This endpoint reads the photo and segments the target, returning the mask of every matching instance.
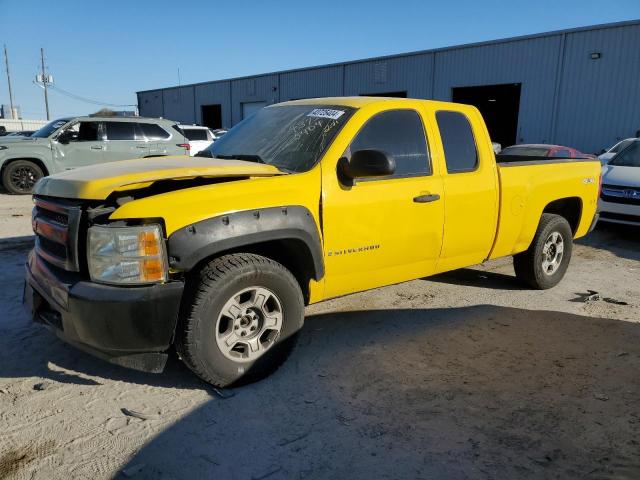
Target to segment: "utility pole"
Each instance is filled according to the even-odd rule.
[[[10,102],[10,107],[11,111],[10,114],[12,119],[14,119],[14,103],[12,89],[10,74],[9,66],[7,48],[5,43],[4,48],[4,52],[6,68],[8,85],[9,94]]]
[[[44,89],[44,94],[46,110],[46,116],[47,120],[50,120],[49,106],[48,101],[48,95],[47,86],[49,82],[49,79],[45,72],[44,51],[41,47],[41,54],[42,76],[42,81]]]

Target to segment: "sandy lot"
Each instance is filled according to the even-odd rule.
[[[515,282],[510,261],[503,260],[434,277],[354,295],[311,307],[299,343],[291,358],[277,373],[262,382],[230,391],[232,397],[222,398],[200,382],[175,358],[163,375],[132,372],[100,361],[67,346],[41,326],[31,324],[21,306],[23,266],[27,248],[24,237],[28,239],[30,202],[0,194],[0,261],[3,266],[0,300],[0,478],[22,479],[195,478],[248,479],[334,478],[463,479],[544,478],[640,479],[640,230],[603,226],[577,245],[567,277],[557,288],[543,292],[524,290]],[[583,302],[589,290],[595,290],[610,301]],[[140,412],[145,420],[124,412]]]

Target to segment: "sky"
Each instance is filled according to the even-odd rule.
[[[100,102],[122,105],[136,103],[135,91],[276,71],[550,31],[640,18],[640,0],[459,0],[435,1],[399,0],[339,1],[331,0],[235,1],[139,0],[84,1],[0,0],[0,44],[7,45],[15,104],[21,107],[23,119],[45,119],[43,90],[33,82],[40,69],[40,47],[45,48],[47,72],[54,76],[55,86],[75,95]],[[70,98],[54,88],[49,97],[52,118],[94,112],[102,106]],[[0,80],[0,104],[9,104],[6,71],[2,66]],[[124,106],[113,109],[133,109]]]

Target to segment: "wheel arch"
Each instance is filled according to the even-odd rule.
[[[559,215],[566,219],[570,226],[573,235],[575,236],[581,221],[583,205],[581,197],[565,197],[567,198],[557,199],[547,204],[543,210],[540,218],[542,218],[542,214],[546,213]]]
[[[2,165],[0,169],[0,176],[3,175],[5,170],[10,164],[20,160],[29,161],[33,162],[41,168],[43,172],[43,176],[49,176],[49,170],[42,159],[35,157],[14,157],[5,160]]]
[[[231,214],[218,216],[184,227],[171,234],[168,239],[169,264],[172,268],[186,272],[198,271],[202,266],[214,258],[231,253],[252,253],[270,258],[288,268],[296,278],[302,289],[305,297],[305,303],[309,300],[309,280],[321,280],[324,275],[323,251],[317,226],[310,211],[303,206],[285,206],[237,212]]]

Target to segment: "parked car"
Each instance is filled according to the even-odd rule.
[[[215,136],[211,130],[207,127],[195,125],[177,125],[187,139],[190,146],[189,151],[191,156],[193,156],[197,153],[207,148],[215,140]]]
[[[603,165],[605,164],[618,153],[628,146],[631,143],[637,139],[635,138],[627,138],[617,143],[609,149],[603,153],[597,156]]]
[[[640,139],[633,139],[630,143],[621,151],[614,156],[602,169],[603,173],[599,209],[600,221],[627,224],[640,226]]]
[[[37,240],[26,267],[25,304],[35,320],[51,326],[61,338],[122,366],[161,372],[173,344],[186,365],[206,381],[220,387],[265,376],[286,360],[304,323],[304,305],[336,297],[469,266],[490,259],[513,255],[516,277],[534,289],[549,289],[562,280],[571,258],[573,240],[588,234],[595,218],[601,167],[597,160],[498,164],[480,112],[469,105],[411,99],[380,100],[370,96],[300,100],[264,107],[207,148],[208,157],[149,159],[112,163],[51,176],[35,186],[33,220]]]
[[[593,155],[583,153],[573,148],[557,145],[535,144],[520,144],[504,148],[498,155],[511,156],[511,155],[520,156],[549,157],[558,158],[597,158]]]
[[[228,132],[228,130],[226,129],[215,129],[212,131],[214,136],[214,141],[220,138]]]
[[[36,182],[42,177],[78,167],[119,160],[156,156],[186,154],[189,145],[175,123],[170,120],[135,117],[69,117],[52,121],[28,137],[17,136],[0,138],[0,174],[4,188],[11,194],[27,194],[31,192]]]
[[[28,130],[24,130],[22,131],[18,131],[7,133],[7,137],[21,136],[26,137],[30,137],[36,131]]]

